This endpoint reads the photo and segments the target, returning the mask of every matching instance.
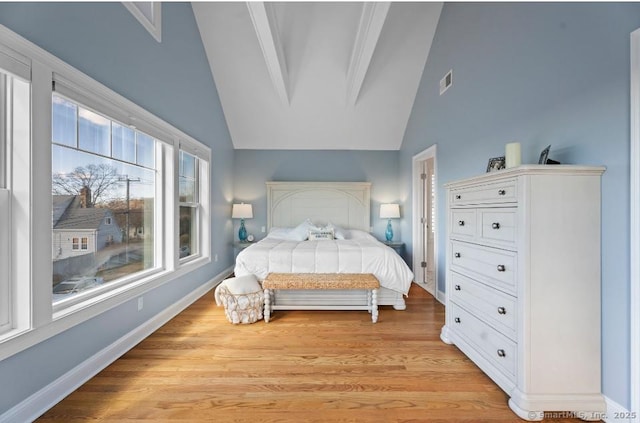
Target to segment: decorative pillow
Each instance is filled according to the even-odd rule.
[[[313,229],[309,231],[309,239],[310,241],[319,240],[333,240],[334,238],[334,234],[333,229],[328,229],[324,228],[326,229]]]
[[[334,238],[337,239],[342,240],[347,239],[348,235],[348,231],[329,222],[325,227],[324,229],[331,230],[333,230],[334,234]]]

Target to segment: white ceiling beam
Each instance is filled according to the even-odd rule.
[[[247,2],[247,4],[254,28],[258,39],[271,80],[278,96],[285,105],[289,105],[288,87],[288,75],[283,48],[280,39],[275,15],[271,7],[263,2]]]
[[[391,3],[389,2],[368,2],[363,4],[363,8],[347,73],[347,104],[354,106],[357,100],[368,70]]]

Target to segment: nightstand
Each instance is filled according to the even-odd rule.
[[[243,242],[237,241],[233,243],[234,251],[234,258],[243,250],[248,247],[255,243],[247,242]]]
[[[397,254],[403,257],[405,244],[404,242],[396,241],[389,241],[391,242],[386,241],[382,241],[382,243],[391,248],[395,250]]]

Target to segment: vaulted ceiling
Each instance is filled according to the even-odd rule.
[[[400,148],[443,3],[331,2],[193,2],[193,9],[235,148],[240,149],[328,149],[351,150],[396,150]]]

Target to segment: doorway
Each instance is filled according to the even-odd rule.
[[[437,212],[437,177],[436,154],[436,144],[413,157],[413,263],[414,281],[421,287],[438,299],[437,280],[437,234],[436,230]]]

